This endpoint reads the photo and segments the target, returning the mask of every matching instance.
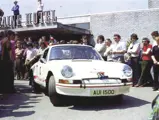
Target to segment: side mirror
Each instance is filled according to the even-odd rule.
[[[40,58],[40,62],[45,64],[46,62],[46,60],[42,58]]]

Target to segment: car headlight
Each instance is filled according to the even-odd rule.
[[[71,78],[73,75],[73,71],[71,67],[69,66],[64,66],[61,71],[61,74],[66,78]]]
[[[127,77],[131,77],[132,75],[132,71],[131,67],[130,67],[127,65],[125,65],[123,71],[125,76]]]

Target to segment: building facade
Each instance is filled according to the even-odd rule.
[[[85,32],[82,33],[81,30],[86,31],[90,31],[91,35],[91,41],[92,43],[96,42],[96,40],[97,36],[102,34],[103,36],[104,34],[105,38],[112,38],[113,34],[115,34],[117,33],[121,35],[122,39],[122,40],[126,41],[130,39],[130,35],[133,33],[134,33],[138,34],[140,41],[143,37],[147,37],[151,38],[151,32],[154,31],[159,30],[159,0],[149,0],[148,3],[149,3],[149,7],[148,9],[138,10],[124,11],[118,12],[102,13],[96,14],[92,14],[77,16],[67,17],[61,18],[57,18],[57,22],[63,25],[67,25],[67,26],[70,30],[69,26],[72,28],[80,30],[80,35],[84,34]],[[44,29],[45,27],[44,26],[42,27],[33,26],[32,30],[36,31],[37,30]],[[26,27],[24,28],[18,29],[20,33],[20,31],[28,31],[28,28]],[[74,33],[73,31],[70,33]],[[48,27],[51,28],[51,27],[52,26]],[[57,33],[55,32],[54,32],[55,34]]]
[[[112,38],[113,34],[117,33],[121,35],[124,41],[129,40],[131,34],[134,33],[138,34],[140,41],[143,37],[147,37],[151,38],[151,32],[154,31],[159,30],[159,0],[149,0],[149,9],[140,10],[126,11],[118,12],[104,13],[87,15],[70,17],[66,18],[59,18],[58,21],[64,24],[67,24],[82,28],[89,29],[91,32],[93,36],[93,39],[96,41],[97,36],[101,34],[105,36],[105,38]]]

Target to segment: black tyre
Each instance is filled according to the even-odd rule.
[[[61,96],[57,94],[56,89],[56,84],[53,76],[51,76],[49,80],[48,87],[48,94],[50,98],[50,100],[54,106],[61,106],[62,105],[62,101]]]

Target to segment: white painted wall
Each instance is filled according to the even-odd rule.
[[[108,13],[104,14],[100,14],[92,15],[91,17],[90,28],[92,32],[95,37],[96,40],[97,36],[101,34],[105,36],[105,38],[113,38],[113,34],[117,33],[121,35],[123,40],[125,41],[129,39],[131,34],[134,33],[138,34],[140,41],[143,37],[147,37],[151,38],[151,35],[150,35],[152,31],[159,30],[159,9],[153,9],[149,10],[131,11],[124,12]]]

